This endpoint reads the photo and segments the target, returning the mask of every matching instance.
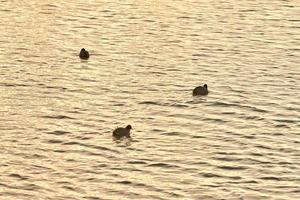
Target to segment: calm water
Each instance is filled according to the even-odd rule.
[[[163,0],[137,1],[71,0],[58,1],[52,0],[30,0],[24,1],[2,0],[0,11],[0,121],[0,200],[31,200],[36,199],[49,200],[172,199],[219,200],[223,199],[252,200],[300,200],[300,17],[300,2],[296,0],[230,0],[226,1],[216,0]],[[111,135],[114,128],[128,124],[133,126],[133,140],[114,141]],[[204,97],[192,97],[193,87],[208,83],[210,94]],[[90,51],[91,56],[88,61],[81,61],[77,56],[82,47]]]

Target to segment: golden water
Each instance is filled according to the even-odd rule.
[[[44,200],[161,199],[183,199],[292,200],[300,199],[300,22],[299,0],[238,0],[182,0],[149,1],[133,0],[115,1],[93,0],[30,0],[24,1],[2,0],[0,10],[0,161],[0,200],[27,200],[40,199]],[[115,141],[111,135],[114,128],[128,124],[133,125],[132,140]],[[204,97],[192,97],[193,87],[208,83],[209,95]],[[91,55],[89,61],[81,61],[77,56],[82,47],[88,49]]]

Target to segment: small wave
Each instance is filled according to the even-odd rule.
[[[222,176],[212,173],[200,173],[200,175],[202,175],[204,177],[209,178],[220,177]]]
[[[274,126],[277,128],[289,128],[291,127],[285,124],[278,124]],[[276,133],[278,134],[272,134],[275,135],[284,135],[280,133]]]
[[[116,106],[121,107],[125,105],[125,103],[124,103],[116,103],[112,105],[114,106],[118,107]]]
[[[227,123],[228,121],[228,120],[217,118],[207,118],[209,117],[205,118],[204,117],[203,121],[209,121],[219,123]]]
[[[229,161],[239,161],[243,159],[232,157],[213,157],[214,160]]]
[[[290,162],[282,161],[284,162],[278,162],[278,165],[292,165],[294,163]]]
[[[151,130],[151,131],[159,133],[161,133],[165,130],[155,128]]]
[[[164,163],[156,163],[147,165],[149,167],[155,167],[170,168],[179,168],[177,167],[179,166],[170,164]]]
[[[262,177],[259,179],[266,180],[270,180],[277,181],[281,181],[284,179],[277,177]]]
[[[300,122],[300,120],[296,119],[292,120],[282,119],[275,119],[274,121],[278,122],[287,123],[293,123],[291,124],[296,123]]]
[[[240,10],[240,12],[256,12],[258,10],[254,9],[244,9]]]
[[[102,200],[98,197],[89,196],[87,197],[83,197],[84,199],[93,200]]]
[[[106,147],[101,146],[97,146],[93,145],[94,146],[89,145],[89,147],[93,147],[95,149],[107,151],[111,151],[117,153],[118,153],[120,152]]]
[[[167,133],[162,133],[162,135],[173,136],[177,136],[182,134],[179,132],[165,132]]]
[[[139,104],[153,105],[162,105],[160,103],[151,101],[142,101],[144,102],[139,102]]]
[[[272,163],[268,161],[264,161],[250,158],[248,160],[252,163],[265,164],[263,165],[271,164],[272,164]]]
[[[239,176],[224,176],[213,173],[200,173],[201,176],[208,178],[225,178],[234,180],[238,180],[243,179]]]
[[[125,180],[123,181],[119,181],[116,183],[122,184],[129,185],[133,183],[130,181]]]
[[[228,107],[235,107],[249,109],[253,111],[259,112],[262,113],[269,113],[269,111],[267,110],[262,109],[252,106],[239,104],[233,103],[218,102],[214,102],[210,104],[213,106]]]
[[[8,176],[19,179],[24,180],[28,179],[28,177],[22,176],[18,174],[13,173]]]
[[[256,145],[254,146],[258,148],[265,149],[272,150],[272,147],[270,147],[263,145]]]
[[[31,158],[34,159],[32,158],[42,159],[47,158],[47,156],[39,154],[34,154],[30,156],[26,156]]]
[[[33,191],[37,191],[41,189],[42,189],[42,187],[38,185],[34,184],[30,183],[32,184],[28,184],[21,187],[21,189],[26,190]]]
[[[209,54],[200,53],[202,54],[198,53],[196,54],[192,54],[193,57],[207,57],[208,55]]]
[[[72,142],[66,142],[62,144],[65,145],[77,145],[86,147],[95,149],[100,150],[108,151],[116,153],[120,153],[119,151],[105,147],[101,146],[87,144],[75,141],[70,141]]]
[[[263,157],[262,156],[264,155],[260,153],[250,153],[250,155],[255,156]]]
[[[259,116],[244,116],[243,118],[247,120],[263,120],[265,119]]]
[[[15,84],[5,83],[1,83],[0,86],[9,87],[30,87],[31,85],[22,84],[18,84],[14,83]]]
[[[206,138],[206,136],[196,135],[198,136],[192,136],[192,138]]]
[[[218,168],[226,170],[243,170],[248,169],[246,167],[242,166],[219,166],[216,168]]]
[[[148,164],[146,162],[137,160],[133,160],[135,161],[129,161],[126,163],[131,164]]]
[[[65,153],[67,151],[65,150],[53,150],[53,152],[60,153]]]
[[[47,132],[47,134],[58,135],[65,135],[71,133],[67,131],[56,130],[56,131]]]
[[[62,188],[72,191],[77,191],[77,189],[73,187],[69,186],[62,186]]]
[[[81,143],[77,142],[67,142],[63,143],[63,145],[81,145]]]
[[[257,137],[254,135],[244,135],[241,137],[248,139],[255,139]]]
[[[48,143],[54,144],[63,143],[61,142],[63,141],[59,140],[51,139],[53,140],[48,140]]]
[[[137,168],[132,168],[118,167],[112,167],[111,170],[121,171],[125,171],[124,170],[135,172],[133,171],[139,172],[143,172],[145,171]]]
[[[46,116],[41,116],[42,118],[57,119],[76,119],[65,115],[44,115]]]
[[[175,103],[176,104],[169,105],[171,106],[181,108],[185,108],[190,107],[188,105]]]

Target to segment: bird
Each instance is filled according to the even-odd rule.
[[[208,88],[207,84],[202,85],[204,86],[199,86],[194,89],[193,92],[193,96],[202,95],[207,95],[208,93]]]
[[[130,131],[132,128],[132,126],[130,125],[128,125],[124,128],[118,128],[113,131],[113,136],[117,138],[125,137],[130,138]]]
[[[80,52],[79,57],[82,59],[88,59],[89,57],[89,53],[90,52],[86,51],[83,47]]]

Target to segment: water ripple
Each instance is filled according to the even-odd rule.
[[[298,7],[295,1],[219,1],[101,1],[33,1],[1,1],[1,6],[0,35],[0,91],[0,136],[1,150],[0,199],[16,200],[47,199],[51,200],[78,199],[94,200],[101,199],[209,199],[213,200],[228,199],[286,200],[299,199],[300,114],[299,27]],[[112,139],[112,130],[132,124],[132,139]],[[208,83],[209,95],[192,97],[192,88]],[[78,55],[80,48],[86,48],[90,53],[90,60],[79,60]]]

